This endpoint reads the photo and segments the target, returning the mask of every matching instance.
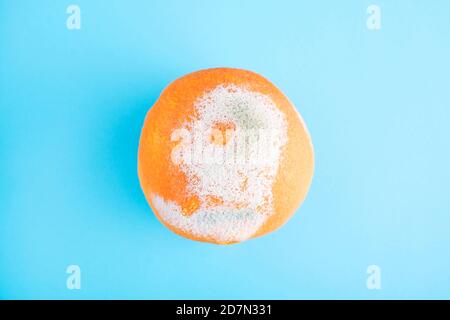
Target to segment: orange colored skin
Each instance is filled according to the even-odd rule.
[[[175,233],[190,239],[207,242],[226,244],[233,242],[221,243],[212,238],[197,236],[183,231],[165,223],[151,202],[150,195],[156,193],[168,201],[172,201],[182,206],[183,212],[188,215],[194,212],[199,200],[187,194],[186,189],[188,181],[185,175],[171,160],[171,152],[176,143],[171,140],[171,134],[173,130],[180,127],[195,116],[194,102],[206,92],[211,90],[220,85],[242,85],[249,89],[269,96],[280,110],[284,113],[288,124],[288,140],[281,155],[279,169],[272,188],[274,212],[251,238],[264,235],[277,229],[285,223],[294,213],[305,198],[312,180],[314,168],[314,157],[312,143],[306,127],[297,111],[284,94],[269,81],[256,73],[240,69],[224,68],[215,68],[194,72],[177,79],[164,89],[160,97],[147,114],[142,131],[138,154],[138,173],[141,185],[146,198],[159,220]]]

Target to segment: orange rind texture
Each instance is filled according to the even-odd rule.
[[[314,157],[311,139],[304,122],[294,106],[282,92],[265,78],[253,72],[230,68],[215,68],[194,72],[177,79],[167,86],[146,116],[141,135],[138,154],[138,173],[141,186],[146,198],[159,220],[172,231],[184,237],[194,240],[220,244],[230,244],[261,236],[278,229],[292,216],[305,198],[312,180],[314,167]],[[271,133],[268,142],[259,144],[259,150],[251,147],[267,132]],[[212,150],[218,156],[215,162],[207,158],[205,150]],[[252,161],[257,155],[265,161]],[[199,154],[194,150],[203,150]]]

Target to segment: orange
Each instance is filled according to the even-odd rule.
[[[300,115],[285,95],[267,79],[253,72],[229,68],[215,68],[194,72],[175,80],[165,89],[146,116],[141,135],[138,156],[138,173],[142,189],[146,198],[159,220],[173,232],[190,239],[220,244],[235,243],[266,234],[279,228],[292,216],[305,198],[312,180],[314,165],[313,149],[310,136]]]

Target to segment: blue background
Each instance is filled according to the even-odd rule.
[[[81,30],[66,29],[68,1],[0,1],[0,298],[185,298],[262,298],[450,298],[450,89],[450,30],[448,1],[144,1],[74,1],[81,9]],[[237,245],[218,246],[190,241],[171,233],[158,222],[149,208],[140,189],[136,170],[138,141],[145,114],[165,86],[179,76],[203,68],[218,66],[240,67],[261,73],[280,87],[297,106],[310,129],[316,152],[316,172],[308,198],[295,216],[278,232]],[[367,7],[373,3],[381,6],[382,28],[376,32],[366,29]],[[366,268],[373,263],[382,268],[382,290],[368,290]],[[66,266],[73,264],[81,266],[81,290],[66,289]]]

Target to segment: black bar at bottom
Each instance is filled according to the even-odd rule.
[[[133,314],[138,314],[139,318],[148,319],[276,319],[292,319],[311,318],[323,316],[329,316],[334,318],[338,314],[348,315],[352,314],[363,317],[372,316],[386,317],[386,315],[392,316],[392,311],[398,311],[400,315],[404,316],[410,313],[417,315],[417,311],[421,309],[435,313],[440,310],[447,311],[450,305],[448,300],[428,300],[424,301],[414,300],[329,300],[324,301],[312,300],[171,300],[88,300],[84,301],[78,300],[73,301],[59,300],[55,301],[45,300],[32,301],[28,300],[15,301],[11,300],[0,301],[0,310],[5,311],[9,308],[17,314],[23,311],[31,312],[35,311],[64,310],[64,314],[70,313],[70,315],[83,317],[94,314],[105,315],[109,313],[127,319]],[[387,314],[385,306],[390,308]]]

